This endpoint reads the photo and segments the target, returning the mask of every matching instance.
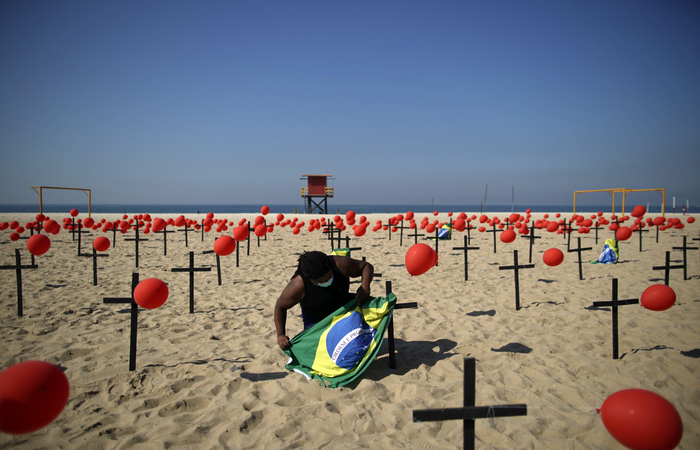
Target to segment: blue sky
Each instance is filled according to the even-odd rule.
[[[91,188],[94,203],[299,204],[302,174],[333,174],[337,204],[480,204],[487,183],[489,204],[510,204],[513,185],[517,204],[571,204],[574,190],[616,188],[663,188],[680,203],[700,204],[700,3],[688,1],[496,1],[492,2],[440,1],[259,1],[1,1],[0,5],[0,203],[35,203],[38,197],[29,187],[37,185]],[[82,194],[50,194],[56,203]],[[607,193],[591,201],[610,202]]]

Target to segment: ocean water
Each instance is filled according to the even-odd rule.
[[[327,214],[343,214],[350,210],[358,214],[371,214],[375,213],[392,214],[405,213],[409,211],[416,213],[432,213],[433,211],[477,214],[484,213],[503,213],[512,212],[523,213],[528,209],[536,213],[560,212],[565,213],[574,211],[572,205],[485,205],[443,205],[439,204],[429,205],[414,204],[368,205],[336,204],[328,203]],[[263,205],[241,204],[228,205],[224,204],[92,204],[91,209],[92,214],[204,214],[211,212],[215,214],[258,214]],[[88,213],[88,204],[43,204],[43,213],[67,213],[72,209],[77,209],[82,213]],[[0,204],[0,213],[39,213],[39,208],[38,204]],[[285,214],[304,213],[304,204],[267,204],[272,214]],[[585,205],[577,204],[576,213],[596,213],[602,210],[606,215],[612,212],[612,205]],[[661,214],[661,205],[650,205],[648,214]],[[691,205],[688,214],[700,214],[700,207]],[[630,213],[634,205],[627,205],[625,213]],[[666,214],[673,213],[673,208],[667,205]],[[682,213],[682,206],[676,206],[676,213]],[[620,214],[620,205],[616,205],[615,213]]]

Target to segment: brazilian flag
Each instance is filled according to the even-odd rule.
[[[290,358],[286,368],[302,374],[309,379],[318,379],[327,387],[334,388],[343,386],[353,381],[363,373],[377,354],[397,300],[395,294],[391,293],[384,297],[372,297],[365,299],[360,308],[356,300],[352,300],[325,319],[290,339],[291,347],[284,351]]]

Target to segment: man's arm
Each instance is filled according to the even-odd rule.
[[[348,257],[340,256],[333,256],[339,271],[349,278],[362,277],[360,286],[357,291],[357,295],[358,305],[371,294],[371,284],[374,272],[373,266],[365,261],[357,260]]]
[[[289,339],[286,333],[286,328],[287,310],[299,303],[303,299],[304,287],[302,277],[296,276],[290,281],[281,294],[276,303],[274,311],[274,321],[277,333],[277,342],[282,350],[289,348]]]

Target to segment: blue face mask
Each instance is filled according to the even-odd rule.
[[[323,283],[318,283],[317,286],[322,287],[327,287],[331,286],[331,285],[333,281],[333,275],[327,282]]]

